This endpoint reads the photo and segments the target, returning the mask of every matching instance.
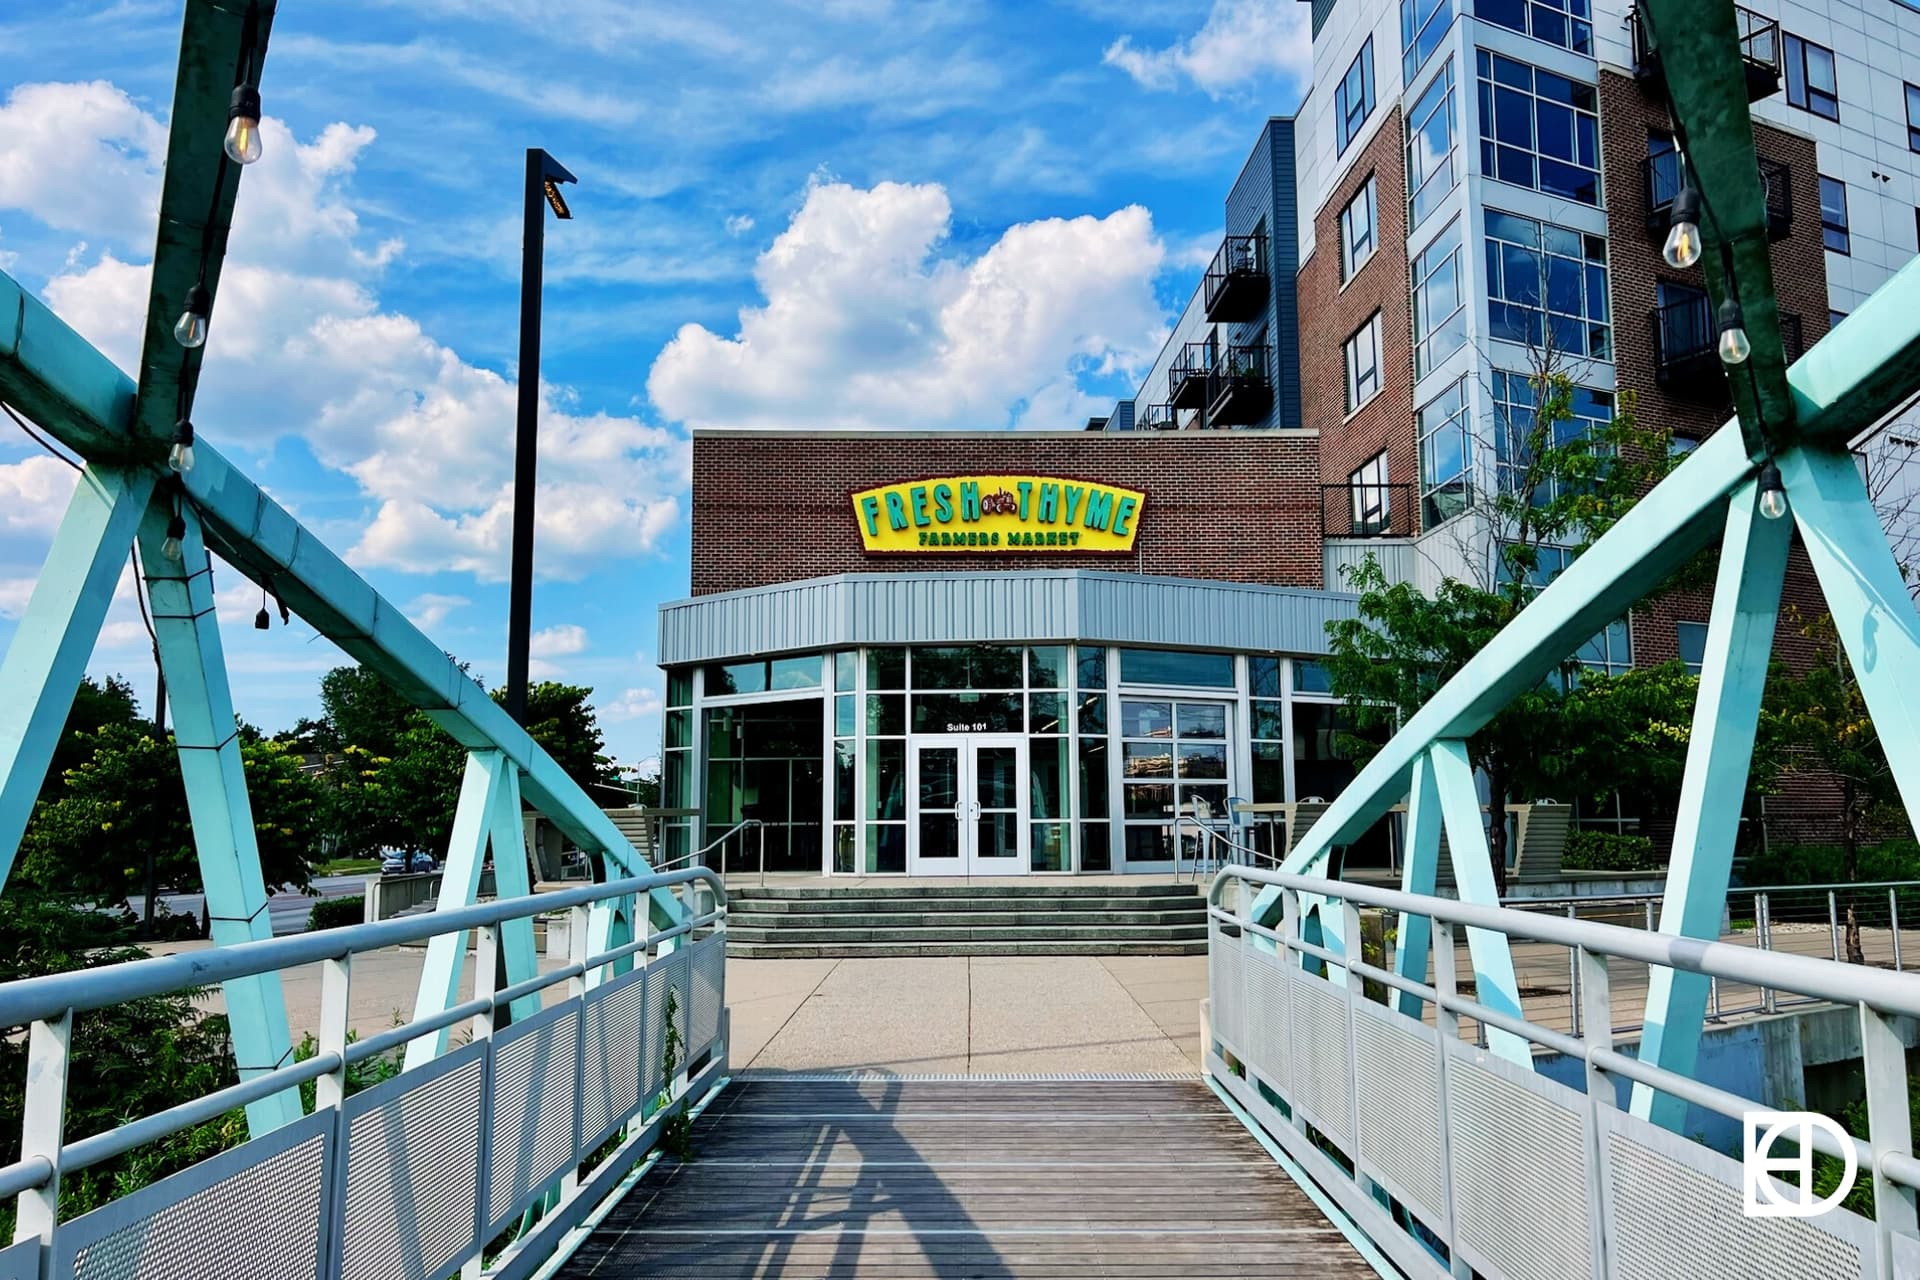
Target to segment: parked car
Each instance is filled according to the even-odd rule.
[[[383,859],[381,865],[381,875],[390,875],[426,873],[438,870],[436,861],[425,852],[417,851],[409,852],[389,851]]]

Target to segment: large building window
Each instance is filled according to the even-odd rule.
[[[1494,338],[1581,357],[1612,360],[1606,272],[1606,241],[1601,237],[1491,209],[1486,212],[1489,331]]]
[[[1920,87],[1907,82],[1904,88],[1909,150],[1920,153]]]
[[[1594,206],[1600,204],[1597,97],[1596,88],[1482,49],[1477,52],[1483,173],[1498,180]]]
[[[1369,36],[1336,90],[1337,152],[1343,154],[1364,124],[1374,105],[1374,84],[1372,42]]]
[[[1383,450],[1349,475],[1349,489],[1352,508],[1352,531],[1355,536],[1366,536],[1388,532],[1391,521],[1390,496],[1387,453]]]
[[[1407,188],[1409,193],[1409,232],[1417,228],[1436,209],[1456,185],[1454,154],[1455,126],[1453,64],[1450,58],[1416,101],[1408,118]]]
[[[1340,220],[1341,236],[1340,278],[1343,283],[1352,277],[1373,254],[1376,247],[1376,181],[1370,176],[1342,211]]]
[[[1846,187],[1840,180],[1821,175],[1819,179],[1821,214],[1824,244],[1827,249],[1837,253],[1850,255],[1850,234]]]
[[[1430,529],[1467,510],[1473,502],[1471,442],[1468,427],[1467,381],[1464,377],[1416,411],[1421,477],[1422,528]]]
[[[1410,83],[1426,60],[1440,45],[1450,24],[1452,9],[1451,0],[1402,0],[1400,9],[1403,53],[1403,81]]]
[[[1590,0],[1475,0],[1475,17],[1583,55],[1592,55],[1593,47]]]
[[[1677,654],[1691,674],[1699,675],[1703,672],[1708,636],[1708,624],[1701,622],[1676,622]]]
[[[1351,414],[1380,390],[1380,347],[1381,327],[1380,314],[1376,311],[1361,328],[1346,341],[1344,348],[1345,378],[1345,409]]]
[[[1586,669],[1610,675],[1620,674],[1632,668],[1630,619],[1623,617],[1607,625],[1603,630],[1581,645],[1569,656],[1571,661]],[[1534,563],[1524,573],[1525,590],[1530,595],[1550,585],[1576,558],[1575,552],[1565,547],[1536,544],[1530,547]],[[1504,544],[1497,568],[1498,577],[1503,581],[1513,581],[1515,572],[1511,554],[1515,544]],[[1553,683],[1562,684],[1556,672]]]
[[[1787,98],[1790,105],[1834,121],[1839,120],[1839,105],[1835,59],[1832,50],[1787,32],[1784,39],[1786,66]]]
[[[1540,448],[1561,447],[1581,438],[1590,438],[1596,429],[1613,420],[1614,402],[1613,393],[1577,386],[1572,388],[1568,416],[1552,423],[1551,439],[1535,439],[1537,385],[1532,375],[1495,369],[1491,377],[1495,432],[1496,478],[1502,492],[1512,494],[1530,490],[1533,505],[1541,505],[1561,495],[1556,479],[1530,479],[1530,470]]]
[[[1412,262],[1412,303],[1416,380],[1429,373],[1466,344],[1465,292],[1461,275],[1461,224],[1457,220],[1429,244]]]

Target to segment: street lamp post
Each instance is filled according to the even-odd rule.
[[[506,708],[517,722],[525,722],[531,621],[532,564],[534,537],[542,286],[545,202],[561,220],[572,216],[557,184],[577,182],[575,177],[541,148],[528,148],[526,155],[522,280],[510,590]]]

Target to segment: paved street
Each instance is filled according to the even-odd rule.
[[[314,877],[311,894],[291,891],[278,891],[270,897],[269,910],[275,936],[305,931],[311,908],[316,898],[335,898],[359,896],[364,892],[364,884],[370,877],[368,873]],[[162,893],[158,899],[168,913],[198,917],[202,909],[203,894]],[[144,905],[142,897],[129,898],[127,907],[138,916]]]

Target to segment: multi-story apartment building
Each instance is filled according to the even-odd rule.
[[[1256,425],[1315,429],[1321,468],[1327,586],[1338,587],[1341,568],[1371,553],[1395,576],[1432,587],[1445,577],[1483,580],[1493,573],[1499,536],[1485,498],[1506,481],[1531,412],[1531,378],[1546,365],[1573,378],[1577,414],[1599,422],[1631,391],[1640,419],[1669,425],[1685,449],[1730,415],[1701,269],[1671,270],[1659,255],[1681,172],[1661,72],[1630,7],[1618,0],[1313,0],[1312,82],[1292,121],[1297,283],[1299,415],[1264,418]],[[1737,10],[1790,358],[1817,340],[1920,249],[1920,9],[1911,0],[1758,0]],[[1705,598],[1680,595],[1647,606],[1595,638],[1580,656],[1606,669],[1678,656],[1697,661],[1708,610]],[[1178,387],[1183,360],[1230,348],[1233,330],[1205,324],[1208,274],[1138,396]],[[1883,468],[1907,461],[1916,429],[1881,426],[1869,455]],[[1198,413],[1151,418],[1155,425],[1239,426]],[[1912,479],[1886,478],[1880,486],[1893,495],[1913,490]],[[1225,255],[1235,247],[1231,200]]]

